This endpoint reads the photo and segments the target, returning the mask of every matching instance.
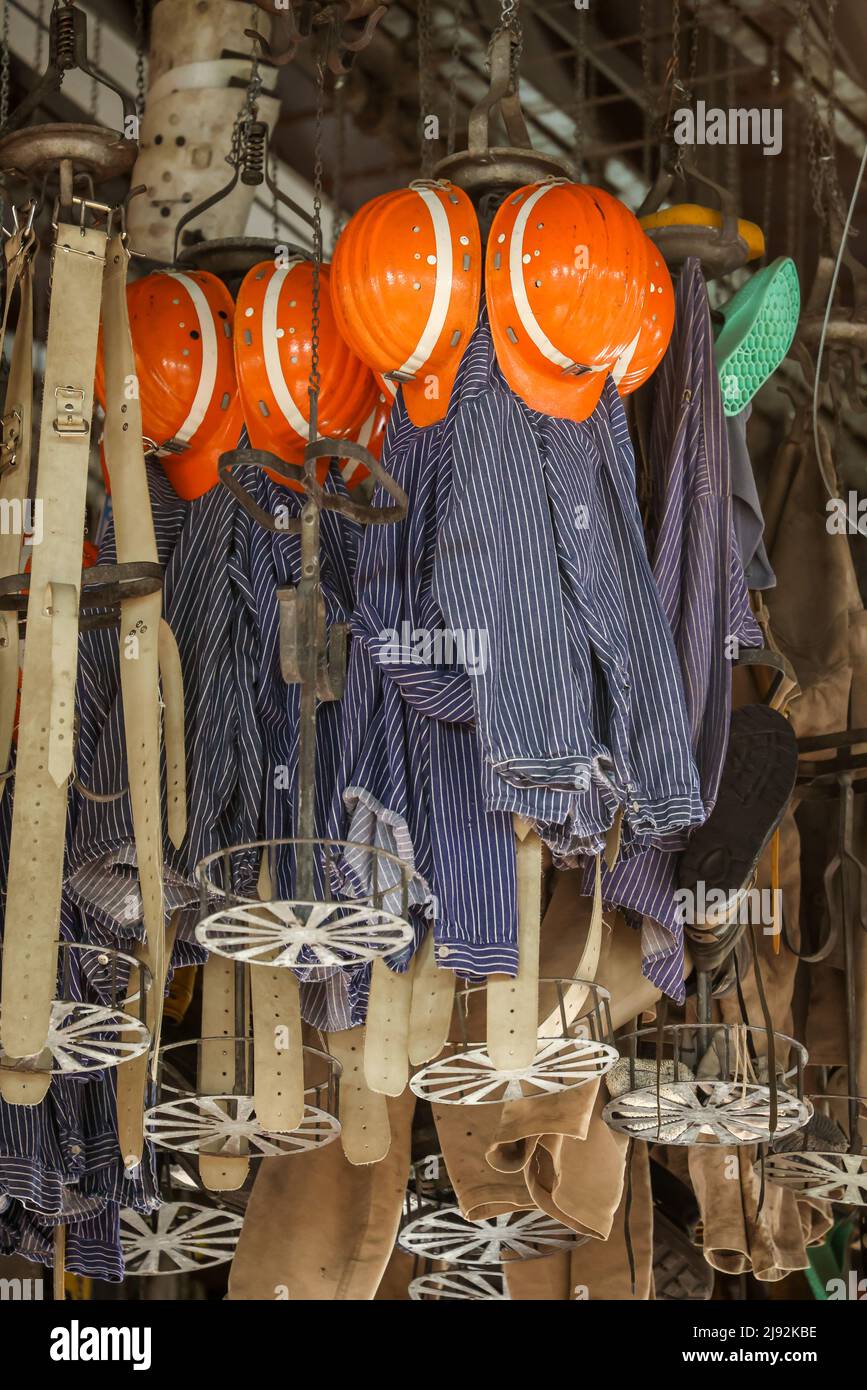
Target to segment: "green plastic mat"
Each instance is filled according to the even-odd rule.
[[[716,332],[715,356],[720,380],[724,410],[727,415],[738,415],[778,367],[789,351],[796,331],[800,310],[800,286],[794,261],[787,257],[780,257],[758,272],[738,290],[721,310],[722,321]]]

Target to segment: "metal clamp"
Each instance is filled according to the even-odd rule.
[[[321,458],[346,458],[362,464],[393,500],[393,506],[379,507],[357,503],[348,497],[326,493],[315,477],[308,476],[303,467],[285,462],[275,455],[263,450],[241,449],[221,454],[218,465],[218,474],[221,481],[255,520],[267,530],[297,533],[301,531],[301,517],[278,521],[261,507],[232,472],[237,467],[250,466],[265,470],[301,487],[320,509],[337,511],[360,524],[391,524],[404,520],[408,509],[408,500],[403,490],[366,448],[350,441],[319,440],[305,448],[305,457],[314,460]]]
[[[86,395],[85,389],[73,386],[62,386],[55,388],[56,415],[53,423],[55,431],[63,437],[89,434],[90,426],[84,415],[84,406]]]
[[[2,430],[0,438],[0,478],[4,477],[17,466],[17,452],[21,437],[22,417],[21,408],[15,407],[0,419]]]
[[[327,629],[325,603],[321,593],[316,595],[316,608],[313,624],[315,631],[309,632],[309,604],[305,604],[304,597],[294,585],[288,585],[277,589],[279,608],[279,650],[281,673],[286,684],[300,684],[304,678],[301,655],[312,641],[317,651],[316,695],[320,700],[328,702],[339,700],[345,689],[349,624],[337,622]]]

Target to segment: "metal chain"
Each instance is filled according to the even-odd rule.
[[[447,152],[450,156],[455,150],[457,126],[457,79],[461,64],[461,49],[463,0],[453,0],[453,23],[450,59],[450,71],[447,112]]]
[[[740,205],[740,169],[737,144],[730,143],[725,146],[725,183],[728,190]],[[737,81],[735,73],[735,66],[737,56],[730,43],[726,41],[724,58],[726,70],[725,92],[726,92],[725,104],[729,111],[737,107]]]
[[[330,242],[330,248],[332,256],[342,228],[342,213],[344,197],[344,175],[346,156],[346,83],[349,79],[345,78],[335,86],[336,145],[332,186],[333,215]]]
[[[102,22],[100,16],[94,16],[93,47],[91,61],[95,72],[99,72],[102,53]],[[89,113],[94,121],[97,121],[98,112],[100,80],[95,75],[91,80],[91,86],[89,108]]]
[[[44,44],[47,30],[45,14],[46,0],[38,0],[36,14],[36,44],[33,63],[36,72],[41,74],[44,52]]]
[[[323,256],[322,215],[324,118],[325,60],[321,55],[317,62],[317,83],[314,137],[313,218],[311,348],[309,383],[310,409],[310,438],[312,442],[318,435],[318,399],[321,382],[319,365],[320,329],[320,274]]]
[[[275,155],[269,151],[270,180],[273,186],[271,190],[271,205],[272,233],[274,245],[277,246],[280,242],[280,221],[279,202],[276,191],[278,186],[278,163]]]
[[[584,156],[586,140],[587,67],[586,30],[587,11],[580,10],[577,17],[578,26],[576,56],[574,94],[574,148],[573,153],[576,178],[580,180],[583,176]]]
[[[764,188],[762,222],[762,228],[765,238],[765,258],[769,259],[771,239],[771,227],[773,215],[773,197],[775,160],[770,158],[765,161],[764,176]],[[775,33],[771,47],[769,58],[769,80],[772,90],[780,86],[780,46],[779,35]]]
[[[488,51],[488,57],[495,39],[504,31],[509,31],[513,38],[511,53],[511,91],[517,91],[519,86],[520,63],[523,51],[523,31],[520,14],[520,0],[501,0],[500,21],[492,33]]]
[[[426,138],[426,119],[433,114],[431,110],[432,104],[431,66],[433,46],[431,13],[433,0],[418,0],[417,51],[418,65],[419,117],[420,162],[421,178],[429,178],[433,169],[435,152],[434,141]]]
[[[10,21],[9,10],[10,0],[2,0],[3,5],[2,26],[2,58],[0,58],[0,127],[5,127],[9,113],[11,80],[10,75],[10,52],[9,33]]]
[[[836,106],[834,75],[834,25],[837,0],[827,0],[827,34],[829,54],[828,93],[824,118],[820,106],[816,77],[811,61],[810,22],[809,0],[800,0],[798,15],[804,76],[807,87],[809,110],[808,135],[808,161],[813,207],[822,224],[826,226],[833,208],[841,218],[845,216],[845,203],[842,196],[837,175],[835,138]]]
[[[145,13],[145,0],[135,0],[135,33],[136,55],[136,111],[139,121],[143,118],[145,105],[146,80],[145,75],[145,60],[146,36]]]
[[[800,170],[798,161],[800,138],[800,111],[797,103],[793,103],[791,114],[787,116],[788,126],[788,138],[786,181],[786,253],[797,260],[795,253],[798,231],[798,220],[800,180]]]
[[[654,92],[654,80],[650,34],[651,24],[649,10],[650,0],[640,0],[640,38],[641,64],[643,80],[643,175],[645,182],[649,184],[652,176],[651,159],[651,146],[656,128],[658,116],[656,96]]]

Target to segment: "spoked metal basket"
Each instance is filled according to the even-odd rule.
[[[290,1133],[277,1133],[264,1129],[256,1117],[254,1094],[254,1046],[250,1036],[200,1038],[172,1044],[160,1050],[156,1082],[155,1104],[145,1112],[145,1137],[158,1147],[179,1153],[215,1156],[223,1158],[277,1156],[299,1153],[330,1143],[340,1135],[338,1117],[340,1064],[322,1051],[304,1046],[305,1106],[302,1123]],[[213,1055],[226,1056],[226,1088],[218,1093],[204,1093],[189,1076],[201,1077],[205,1059],[213,1076]]]
[[[486,985],[470,985],[455,994],[452,1035],[460,1038],[446,1044],[439,1058],[415,1070],[409,1085],[416,1095],[435,1104],[464,1105],[494,1104],[512,1100],[529,1099],[577,1088],[603,1076],[619,1058],[613,1037],[607,991],[596,984],[574,979],[546,977],[539,980],[540,1018],[536,1055],[527,1067],[497,1068],[479,1034],[482,1030],[470,1013],[480,1016]]]
[[[231,1261],[243,1226],[243,1197],[240,1205],[213,1192],[205,1192],[196,1174],[194,1159],[182,1154],[171,1156],[164,1150],[157,1155],[161,1204],[156,1210],[145,1213],[127,1207],[120,1212],[120,1243],[127,1277],[153,1277],[196,1272]]]
[[[611,1127],[636,1139],[683,1146],[702,1144],[740,1145],[766,1142],[771,1138],[772,1094],[767,1065],[767,1033],[763,1028],[717,1024],[679,1024],[635,1030],[618,1039],[622,1059],[608,1080],[609,1091],[618,1090],[606,1106],[602,1116]],[[813,1108],[804,1097],[803,1074],[807,1059],[806,1050],[790,1037],[774,1033],[777,1123],[773,1132],[778,1138],[802,1128],[809,1119]]]
[[[290,838],[258,841],[229,847],[200,860],[195,871],[200,890],[200,920],[196,929],[197,940],[210,951],[247,964],[293,968],[309,980],[324,979],[337,969],[355,967],[401,952],[414,938],[408,915],[413,869],[397,856],[369,845],[333,840]],[[317,897],[304,900],[278,896],[271,885],[279,885],[287,872],[291,875],[299,850],[313,857],[318,874]],[[332,892],[336,881],[347,888],[337,899]],[[369,885],[369,893],[354,888],[362,882]],[[262,897],[262,884],[267,883],[268,897]]]
[[[446,1270],[437,1270],[431,1266],[425,1272],[415,1276],[408,1286],[409,1298],[414,1301],[509,1301],[511,1296],[502,1270],[469,1267]]]
[[[848,1206],[867,1206],[867,1147],[862,1136],[867,1126],[867,1097],[822,1094],[809,1097],[817,1114],[830,1114],[846,1133],[848,1149],[840,1151],[822,1147],[821,1140],[815,1141],[808,1130],[802,1130],[787,1143],[784,1151],[769,1151],[764,1158],[764,1173],[767,1181],[789,1189],[801,1195]]]
[[[0,1068],[22,1073],[71,1075],[118,1066],[147,1052],[152,1038],[146,1022],[147,998],[153,980],[146,966],[130,954],[112,948],[62,941],[58,945],[58,981],[56,997],[51,1006],[50,1025],[45,1045],[39,1055],[16,1059],[0,1050]],[[2,975],[2,950],[0,946],[0,979]]]
[[[488,1270],[512,1259],[532,1259],[575,1248],[587,1239],[539,1210],[519,1211],[479,1221],[469,1221],[461,1214],[453,1193],[439,1176],[432,1183],[425,1173],[430,1171],[431,1158],[413,1164],[397,1241],[399,1248],[429,1264],[423,1278],[444,1272],[435,1268],[442,1264]]]

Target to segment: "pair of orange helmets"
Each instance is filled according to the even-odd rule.
[[[443,419],[461,358],[477,322],[483,281],[497,361],[508,385],[532,410],[579,422],[592,415],[610,373],[622,396],[642,385],[657,367],[669,343],[674,321],[674,293],[665,263],[634,217],[620,201],[600,189],[553,179],[520,189],[506,198],[493,218],[484,264],[479,223],[466,193],[446,182],[421,182],[371,200],[353,217],[339,238],[332,265],[321,270],[319,432],[324,437],[357,440],[378,456],[394,394],[401,383],[408,416],[420,428]],[[290,258],[253,267],[242,282],[235,302],[221,281],[204,271],[158,271],[129,286],[128,298],[145,436],[161,452],[168,477],[181,497],[196,498],[215,484],[219,453],[234,448],[245,424],[251,446],[300,464],[308,436],[312,301],[312,263]],[[99,370],[96,395],[104,404]],[[363,469],[346,479],[351,487]]]

